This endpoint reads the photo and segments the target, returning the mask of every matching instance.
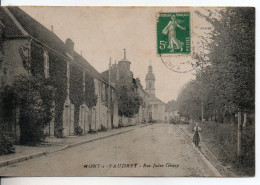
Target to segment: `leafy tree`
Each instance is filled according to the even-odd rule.
[[[196,62],[198,69],[195,80],[189,84],[185,86],[178,98],[178,102],[181,112],[187,116],[190,115],[199,115],[199,109],[202,101],[204,106],[204,114],[206,119],[210,118],[222,122],[226,119],[234,120],[234,116],[238,108],[246,109],[253,112],[254,108],[255,92],[254,93],[255,79],[255,60],[254,56],[255,52],[254,42],[255,32],[254,27],[255,25],[254,8],[226,8],[218,11],[218,16],[210,10],[208,15],[204,15],[200,12],[195,12],[199,15],[207,20],[212,25],[213,31],[209,33],[210,42],[203,37],[202,40],[208,53],[202,54],[195,54],[194,59],[198,61]],[[200,95],[196,95],[197,91]]]
[[[122,84],[117,87],[117,94],[118,108],[118,112],[120,116],[132,117],[139,112],[139,108],[142,103],[142,99],[141,98],[138,94],[137,92],[137,88],[136,84],[132,83],[133,84]]]
[[[254,90],[255,82],[255,8],[226,8],[219,11],[220,18],[216,18],[210,10],[209,16],[205,16],[198,12],[197,13],[212,24],[213,30],[209,35],[212,42],[207,43],[207,47],[210,52],[207,55],[211,67],[202,72],[205,77],[205,82],[210,84],[210,88],[213,92],[214,98],[221,102],[222,106],[229,106],[234,111],[239,107],[243,109],[254,110],[254,104],[255,94]]]
[[[200,98],[198,82],[196,81],[192,81],[188,83],[187,83],[182,90],[177,99],[177,103],[179,112],[181,116],[197,118],[199,118],[201,112],[200,107]]]
[[[54,89],[51,81],[42,77],[38,76],[29,76],[21,75],[17,77],[12,86],[7,86],[3,88],[4,90],[2,94],[2,100],[6,106],[10,101],[12,108],[19,107],[20,111],[20,117],[19,122],[21,134],[20,137],[20,144],[34,145],[41,141],[44,137],[44,129],[49,122],[50,122],[52,118],[52,114],[54,98]]]

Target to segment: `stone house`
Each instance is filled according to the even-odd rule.
[[[51,30],[46,28],[23,11],[17,7],[0,7],[0,87],[7,84],[11,85],[17,76],[22,74],[35,75],[41,74],[47,78],[51,78],[55,80],[56,84],[55,105],[53,118],[45,132],[51,136],[56,136],[60,137],[74,135],[76,126],[80,126],[85,134],[90,131],[98,131],[102,129],[113,128],[118,126],[118,121],[117,102],[115,98],[115,88],[102,78],[101,74],[82,57],[81,55],[74,51],[74,42],[69,38],[64,42]],[[0,123],[5,130],[13,137],[17,140],[19,137],[19,107],[12,111],[11,117],[7,122],[2,119],[0,113]]]

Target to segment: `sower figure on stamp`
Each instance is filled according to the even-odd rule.
[[[179,25],[183,22],[183,21],[176,19],[176,16],[172,14],[171,21],[169,21],[168,25],[164,28],[162,32],[164,35],[168,34],[169,45],[168,48],[171,49],[170,52],[174,52],[174,49],[180,49],[182,52],[184,43],[177,39],[176,36],[176,27],[177,27],[183,30],[185,30],[187,29]]]
[[[200,133],[201,131],[201,127],[199,127],[199,123],[197,122],[196,121],[195,126],[193,129],[194,132],[193,137],[193,141],[196,147],[198,147],[199,143],[201,139]]]

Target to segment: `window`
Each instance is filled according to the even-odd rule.
[[[45,78],[49,78],[49,58],[48,53],[45,49],[44,52],[44,72]]]

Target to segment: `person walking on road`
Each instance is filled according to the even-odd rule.
[[[196,147],[198,147],[201,137],[200,138],[201,127],[199,127],[199,123],[197,122],[196,121],[195,126],[193,129],[194,132],[193,137],[193,141]]]

